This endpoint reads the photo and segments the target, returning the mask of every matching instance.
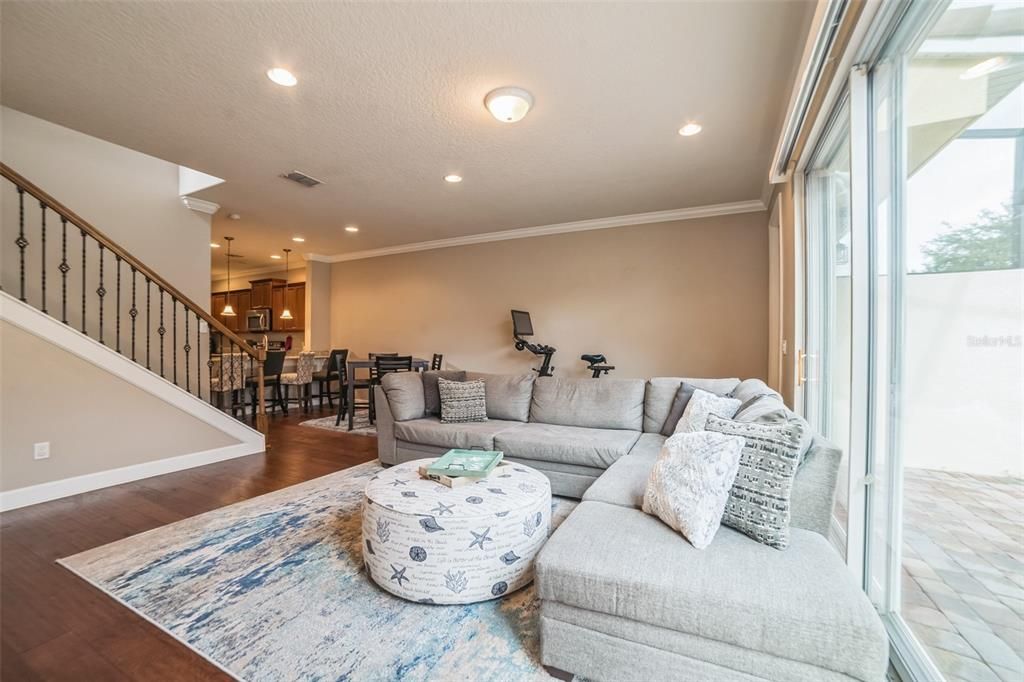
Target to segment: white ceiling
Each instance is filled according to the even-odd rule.
[[[1,97],[6,106],[226,179],[224,184],[196,195],[223,206],[214,219],[214,238],[232,233],[248,267],[272,265],[269,254],[294,245],[300,253],[336,254],[530,226],[756,199],[763,195],[771,152],[814,9],[814,1],[750,0],[709,2],[581,4],[569,3],[433,3],[133,2],[129,3],[3,2]],[[536,105],[523,122],[507,125],[494,121],[482,104],[485,93],[500,85],[519,85],[533,92]],[[293,89],[273,85],[263,74],[277,65],[292,69],[300,83]],[[297,168],[327,183],[309,190],[277,176]],[[690,119],[704,124],[701,135],[684,139],[675,131]],[[466,177],[461,185],[446,184],[441,178],[452,171]],[[307,237],[304,246],[290,243],[293,233]],[[355,236],[343,231],[348,223],[361,227]]]

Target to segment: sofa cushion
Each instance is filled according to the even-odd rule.
[[[583,500],[593,500],[637,509],[641,508],[648,478],[662,446],[667,439],[659,434],[643,433],[628,455],[619,459],[601,475],[583,496]]]
[[[485,422],[475,422],[455,424],[444,424],[435,416],[395,423],[395,436],[398,440],[412,443],[447,448],[476,449],[495,450],[494,435],[519,423],[497,420],[489,420]]]
[[[697,387],[686,382],[682,382],[678,389],[670,407],[669,412],[663,425],[660,431],[661,434],[667,437],[673,435],[677,425],[685,410]]]
[[[744,404],[754,398],[761,396],[776,396],[781,402],[781,395],[776,391],[768,386],[762,379],[745,379],[732,389],[729,396],[738,399]]]
[[[441,407],[438,385],[438,379],[442,378],[453,381],[464,381],[466,377],[466,371],[447,370],[442,371],[428,371],[422,373],[423,389],[426,414],[439,416]]]
[[[387,397],[389,407],[395,421],[403,421],[422,418],[425,413],[424,393],[422,378],[418,372],[394,372],[381,377],[381,385]]]
[[[645,381],[638,379],[565,379],[553,377],[539,377],[535,381],[529,418],[531,422],[590,428],[640,431],[643,423]]]
[[[665,377],[657,377],[649,380],[645,386],[643,431],[650,433],[659,433],[663,428],[680,385],[685,382],[703,390],[719,395],[726,395],[740,383],[738,378],[713,379],[699,378]]]
[[[697,550],[657,519],[638,510],[584,500],[553,534],[536,559],[536,579],[541,599],[650,624],[821,667],[864,680],[883,679],[888,643],[886,633],[875,611],[827,540],[816,532],[794,529],[790,550],[781,553],[723,526],[707,550]]]
[[[489,419],[499,419],[526,422],[529,418],[529,413],[534,381],[536,376],[532,374],[513,375],[491,374],[475,372],[465,372],[465,380],[483,380],[485,384],[487,415]]]
[[[503,451],[507,457],[557,462],[602,468],[606,468],[628,453],[641,435],[638,431],[587,428],[536,423],[531,422],[503,430],[494,439],[496,449]]]

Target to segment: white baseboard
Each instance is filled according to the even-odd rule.
[[[6,511],[108,487],[262,452],[264,448],[262,441],[236,444],[199,452],[181,455],[25,487],[0,493],[0,512]]]

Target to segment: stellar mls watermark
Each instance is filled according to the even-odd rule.
[[[1022,345],[1022,335],[967,335],[967,347],[1005,347],[1020,348]]]

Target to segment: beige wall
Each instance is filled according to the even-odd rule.
[[[3,491],[235,444],[236,440],[100,368],[5,321],[0,321],[0,487]],[[33,460],[33,443],[50,442],[50,459]]]
[[[482,244],[337,263],[331,267],[331,341],[333,347],[347,347],[362,357],[369,351],[399,351],[427,357],[433,352],[444,352],[447,365],[483,371],[523,372],[539,363],[530,353],[514,351],[509,309],[530,310],[538,341],[556,346],[557,376],[585,376],[581,352],[606,353],[618,378],[669,375],[765,377],[767,361],[767,213],[761,212],[668,223],[618,228]]]
[[[4,107],[0,109],[0,159],[114,240],[204,308],[209,305],[210,265],[210,216],[187,209],[178,195],[178,165],[167,162]],[[10,277],[17,278],[17,248],[10,246],[17,232],[17,199],[10,183],[3,180],[3,255],[4,289],[12,292]],[[48,274],[52,281],[47,294],[52,307],[60,288],[53,286],[57,275],[59,236],[51,216],[48,248],[52,263],[48,264]],[[39,217],[38,205],[28,204],[30,253],[37,253]],[[76,267],[80,253],[74,230],[69,230],[69,261]],[[30,284],[36,287],[38,258],[30,257]],[[71,285],[76,281],[72,270]]]
[[[316,350],[328,349],[331,344],[331,303],[330,299],[331,289],[331,264],[311,261],[306,266],[306,281],[305,318],[306,322],[305,335],[305,348]]]

